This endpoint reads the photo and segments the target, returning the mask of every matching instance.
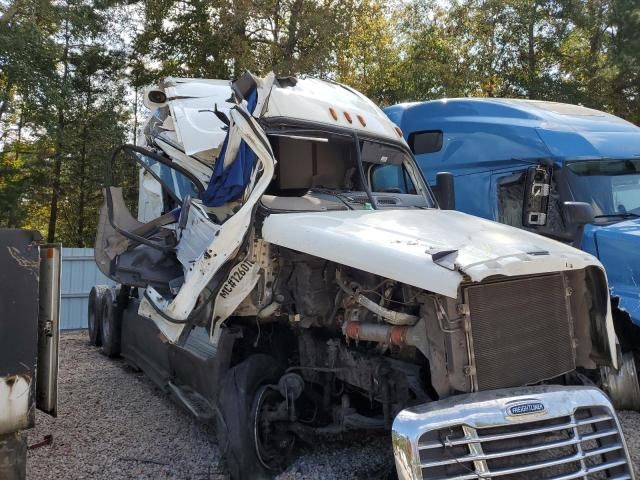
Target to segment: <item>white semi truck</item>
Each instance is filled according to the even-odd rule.
[[[153,111],[136,145],[123,145],[114,152],[95,248],[97,266],[120,285],[114,288],[95,287],[89,308],[91,340],[110,356],[120,355],[138,367],[197,417],[213,422],[233,479],[269,478],[286,466],[298,443],[349,430],[390,431],[400,479],[575,478],[633,479],[633,473],[623,435],[611,402],[602,390],[614,382],[619,396],[637,380],[617,372],[619,352],[612,324],[606,276],[599,261],[590,255],[550,239],[457,212],[440,210],[400,132],[372,102],[346,85],[307,77],[257,78],[247,73],[235,82],[169,78],[146,92],[145,102]],[[126,171],[126,161],[140,170],[137,186],[126,174],[118,187],[117,173]],[[389,171],[396,173],[397,184],[389,186]]]

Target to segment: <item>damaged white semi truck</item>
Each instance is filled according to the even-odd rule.
[[[126,167],[111,168],[95,248],[97,266],[120,286],[94,288],[89,309],[91,340],[110,356],[120,355],[143,371],[197,417],[213,422],[233,479],[269,478],[287,465],[296,443],[350,430],[390,430],[398,476],[402,479],[573,478],[634,479],[625,442],[613,406],[600,387],[622,396],[631,383],[618,369],[618,348],[611,317],[606,275],[596,258],[550,239],[457,212],[440,210],[400,132],[372,102],[347,86],[311,78],[257,78],[247,73],[235,82],[170,78],[146,92],[145,103],[154,111],[136,145],[118,147],[111,162],[129,161],[139,169],[139,182],[116,178]]]

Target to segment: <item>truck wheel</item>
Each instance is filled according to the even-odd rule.
[[[608,367],[603,367],[604,378],[603,379],[603,387],[610,397],[615,408],[623,410],[633,410],[640,411],[640,386],[638,377],[637,360],[633,352],[627,352],[622,354],[622,360],[618,370],[616,371]]]
[[[232,480],[257,479],[271,479],[284,465],[292,450],[294,438],[292,434],[286,437],[279,437],[267,445],[261,426],[267,427],[262,419],[261,412],[269,408],[270,401],[281,402],[282,398],[277,391],[268,385],[276,384],[283,371],[274,358],[268,355],[256,354],[229,370],[222,381],[218,399],[218,414],[216,431],[218,443],[227,462]]]
[[[97,285],[91,288],[88,303],[88,327],[89,341],[91,345],[97,346],[101,346],[101,335],[102,313],[102,303],[105,291],[107,291],[109,287],[102,285]]]
[[[117,291],[113,288],[109,288],[104,293],[102,302],[101,335],[102,352],[109,357],[116,357],[120,355],[121,341],[121,316],[119,311],[116,307]]]

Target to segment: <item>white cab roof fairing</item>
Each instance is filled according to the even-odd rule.
[[[266,119],[285,118],[348,129],[398,142],[404,143],[403,137],[396,132],[396,127],[382,111],[370,100],[358,92],[340,84],[313,78],[297,78],[294,86],[274,86],[271,90],[266,110],[261,117]],[[334,119],[330,109],[335,111],[338,119]],[[365,125],[361,124],[359,116],[364,120]],[[350,123],[345,112],[351,117]]]
[[[495,275],[516,276],[586,268],[591,265],[603,268],[596,258],[586,253],[550,239],[521,230],[459,212],[430,209],[426,210],[371,210],[273,214],[265,219],[262,230],[264,239],[271,243],[363,270],[453,298],[457,298],[459,286],[465,273],[473,282]],[[435,261],[433,256],[444,252],[447,262]]]

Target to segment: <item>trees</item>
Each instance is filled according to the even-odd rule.
[[[403,7],[399,32],[404,98],[410,100],[463,95],[511,96],[578,103],[612,112],[636,123],[640,120],[639,100],[640,8],[635,0],[453,0],[445,5],[434,0],[414,0]]]
[[[0,118],[3,134],[0,155],[0,165],[4,174],[0,183],[0,205],[6,206],[5,215],[0,216],[0,226],[30,226],[46,234],[48,241],[61,240],[66,243],[81,246],[92,243],[93,229],[87,228],[86,219],[96,222],[95,214],[88,215],[86,211],[97,207],[100,178],[92,172],[98,167],[95,162],[104,162],[113,144],[123,141],[126,118],[123,111],[122,76],[126,58],[104,45],[108,38],[106,12],[79,0],[52,3],[39,0],[19,0],[19,5],[11,10],[9,19],[0,26],[0,61],[3,67],[0,79],[4,116]]]
[[[0,0],[0,226],[31,226],[47,233],[48,238],[79,246],[92,244],[103,168],[113,146],[133,137],[140,114],[135,108],[141,87],[167,75],[234,79],[246,69],[262,75],[273,69],[279,76],[300,73],[331,78],[354,86],[382,105],[450,96],[505,96],[564,101],[606,110],[640,123],[640,6],[636,0],[399,0],[155,0],[137,1],[99,0]]]
[[[144,26],[140,35],[136,38],[133,55],[136,66],[153,65],[149,68],[141,68],[137,81],[144,85],[151,79],[168,75],[181,76],[199,76],[213,78],[235,78],[247,69],[261,75],[274,70],[281,75],[300,73],[323,75],[331,72],[333,57],[339,37],[347,32],[351,17],[351,0],[237,0],[190,0],[186,1],[154,0],[146,4]]]
[[[396,10],[390,7],[388,3],[380,0],[361,0],[353,4],[350,15],[345,19],[347,27],[342,34],[336,35],[334,72],[337,80],[352,86],[380,104],[389,105],[401,100],[399,45],[394,36],[398,26],[399,19]]]

